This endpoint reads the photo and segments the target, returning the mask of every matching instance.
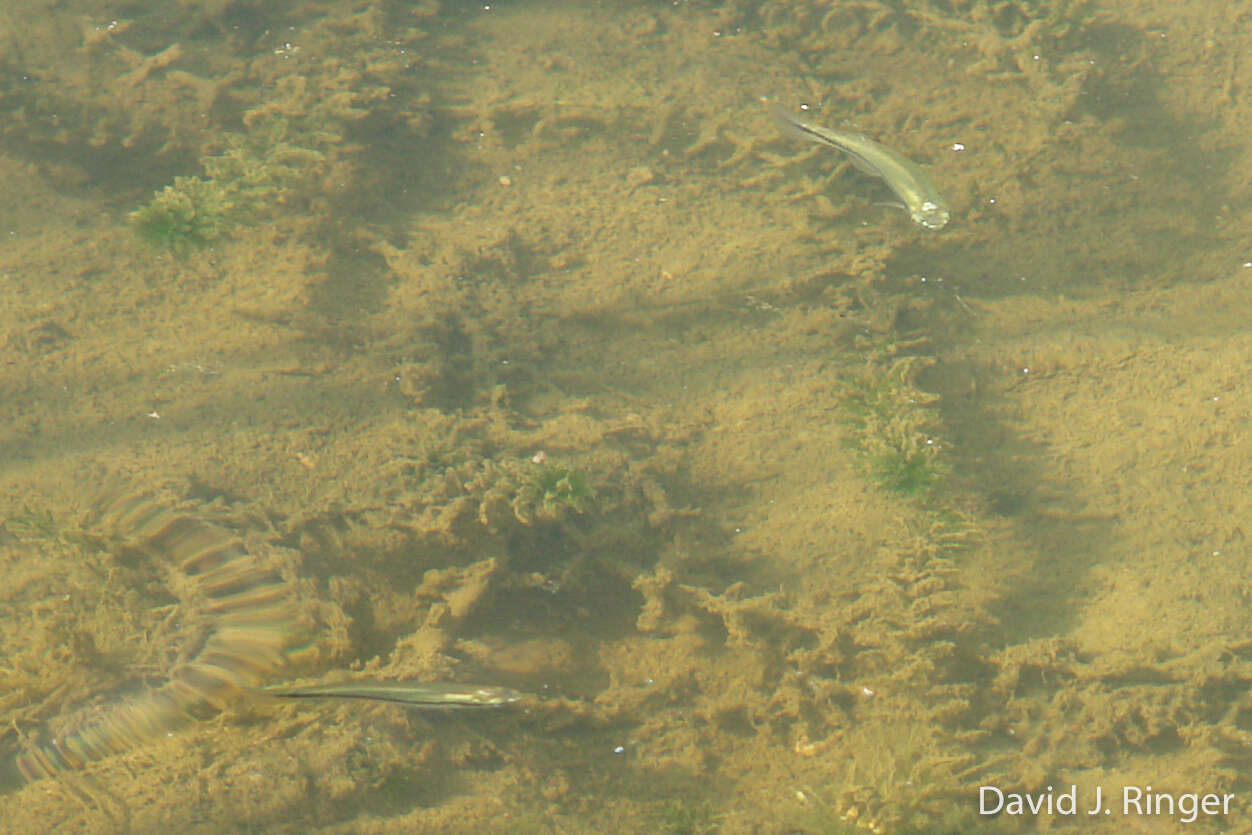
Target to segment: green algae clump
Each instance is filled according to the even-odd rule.
[[[220,240],[229,229],[234,202],[225,190],[212,181],[194,177],[176,177],[174,183],[157,192],[149,204],[131,213],[129,217],[132,225],[139,237],[154,248],[169,250],[183,255],[194,249],[202,249]]]
[[[593,493],[586,474],[582,471],[562,466],[548,465],[540,465],[527,481],[522,490],[524,495],[538,505],[544,515],[553,518],[560,518],[567,509],[579,513],[585,512],[590,506]]]

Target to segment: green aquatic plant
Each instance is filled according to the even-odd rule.
[[[581,513],[589,508],[592,496],[592,492],[585,472],[557,465],[540,464],[530,477],[524,491],[530,494],[548,515],[559,516],[566,508]]]
[[[298,195],[311,193],[327,159],[326,154],[307,145],[330,145],[337,137],[311,131],[296,137],[288,120],[277,115],[251,120],[247,133],[231,135],[226,141],[224,152],[203,158],[202,165],[206,175],[228,189],[234,203],[246,214],[262,215],[268,207],[289,203]]]
[[[843,379],[843,423],[849,430],[849,445],[862,454],[870,476],[879,487],[905,497],[925,497],[947,477],[951,469],[942,455],[943,445],[930,428],[935,419],[932,410],[926,408],[936,399],[918,390],[911,381],[915,364],[904,358],[885,368],[872,361]]]
[[[25,504],[20,512],[0,520],[0,528],[11,536],[22,539],[58,539],[62,533],[62,526],[56,519],[50,510],[30,507]]]
[[[309,193],[325,154],[289,141],[287,121],[278,118],[259,119],[248,133],[229,136],[225,141],[226,150],[200,161],[206,177],[180,177],[157,193],[147,206],[131,213],[130,220],[140,238],[154,247],[182,254],[211,245],[228,236],[232,227],[246,220],[264,217],[275,206],[290,202],[293,195]]]
[[[657,831],[674,835],[706,835],[717,831],[720,825],[720,818],[708,804],[695,802],[684,802],[680,800],[673,800],[666,803],[652,815]]]
[[[235,204],[228,190],[216,182],[195,177],[176,177],[174,183],[157,192],[149,204],[130,214],[131,224],[140,238],[153,247],[184,254],[193,249],[201,249],[214,243],[224,236],[232,222],[232,215]]]
[[[885,489],[906,497],[917,497],[926,495],[948,475],[948,466],[936,455],[926,453],[925,448],[886,448],[869,458],[870,472],[875,481]]]
[[[975,812],[963,807],[957,807],[938,810],[927,813],[918,812],[911,815],[899,824],[898,832],[902,835],[964,835],[971,832],[991,833],[1016,831],[1011,825],[1003,820],[991,821],[979,818]]]

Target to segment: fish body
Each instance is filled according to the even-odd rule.
[[[857,168],[864,172],[881,178],[900,200],[913,221],[929,230],[942,229],[950,220],[950,209],[928,174],[917,164],[898,152],[858,132],[832,129],[810,123],[779,107],[773,107],[773,115],[785,132],[797,137],[835,148],[846,154]]]
[[[275,686],[264,688],[269,695],[284,698],[324,698],[357,699],[392,702],[420,708],[497,707],[514,703],[522,699],[524,693],[502,686],[439,682],[382,682],[364,681],[303,687],[297,686]]]

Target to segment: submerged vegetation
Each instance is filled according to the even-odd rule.
[[[24,505],[21,511],[0,519],[0,530],[9,535],[21,539],[56,539],[62,535],[63,527],[50,510]]]
[[[217,183],[196,177],[177,177],[174,183],[157,192],[150,203],[129,215],[132,225],[141,240],[155,248],[169,250],[182,256],[191,250],[204,248],[220,240],[231,225],[234,202],[226,189]]]
[[[168,250],[180,255],[209,246],[228,236],[235,225],[249,219],[260,219],[271,213],[274,206],[289,202],[292,194],[304,191],[303,182],[325,157],[319,151],[293,143],[288,138],[289,128],[286,119],[273,117],[260,120],[248,133],[232,137],[225,152],[201,160],[206,177],[176,177],[174,183],[160,190],[148,204],[130,215],[131,224],[141,239],[155,248]]]
[[[934,416],[926,407],[934,403],[934,398],[917,389],[911,380],[918,366],[915,358],[897,358],[887,368],[872,360],[843,381],[844,405],[844,423],[851,431],[850,445],[862,455],[871,478],[881,488],[904,497],[925,498],[944,481],[951,468],[942,456],[943,444],[933,430]]]
[[[566,467],[540,463],[522,488],[522,493],[537,504],[547,517],[559,518],[567,510],[582,513],[589,509],[593,494],[586,472]]]
[[[675,799],[668,802],[654,812],[652,818],[656,831],[673,835],[705,835],[718,831],[720,824],[720,818],[708,803]]]
[[[374,8],[354,15],[350,24],[332,18],[302,28],[300,46],[288,45],[267,55],[249,57],[242,71],[224,55],[216,76],[200,77],[186,71],[146,77],[150,97],[163,93],[173,106],[184,102],[186,87],[200,89],[207,100],[230,99],[233,117],[209,130],[203,128],[204,107],[174,114],[162,146],[198,158],[199,170],[159,189],[147,205],[130,214],[132,226],[145,243],[182,254],[223,241],[240,225],[276,219],[279,210],[299,209],[324,216],[328,208],[327,193],[350,194],[352,181],[367,165],[359,161],[365,135],[402,136],[417,143],[430,127],[429,97],[419,86],[415,71],[424,61],[411,46],[428,38],[420,22],[438,13],[436,4],[420,4],[408,11],[406,27],[393,28],[384,13]],[[368,119],[373,131],[361,132],[355,126]],[[130,109],[124,109],[118,121],[134,119]],[[175,48],[168,60],[182,54]]]

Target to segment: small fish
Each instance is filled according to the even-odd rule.
[[[900,200],[914,222],[928,229],[941,230],[950,220],[950,210],[927,173],[918,165],[896,151],[857,132],[831,129],[809,123],[775,105],[772,109],[774,117],[784,131],[794,136],[836,148],[846,154],[857,168],[865,173],[882,178]]]
[[[307,686],[274,686],[263,688],[268,695],[284,698],[326,698],[357,699],[392,702],[419,708],[499,707],[515,703],[525,696],[521,692],[502,686],[437,682],[388,682],[360,681],[338,684]]]

